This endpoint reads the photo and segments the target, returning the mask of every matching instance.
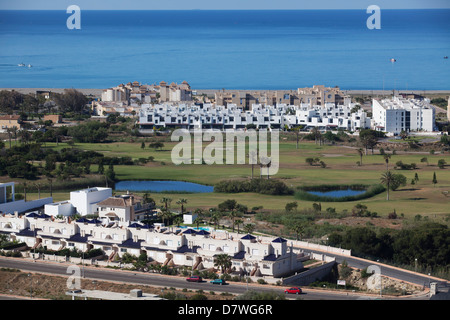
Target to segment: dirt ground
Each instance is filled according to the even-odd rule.
[[[65,277],[32,273],[30,278],[27,272],[0,270],[0,294],[29,297],[31,291],[33,298],[57,300],[69,300],[73,298],[64,294],[67,290],[67,278]],[[143,285],[137,285],[125,284],[101,281],[93,281],[89,279],[82,279],[81,288],[87,290],[99,290],[124,293],[128,293],[133,289],[141,289],[143,293],[156,294],[161,296],[163,288],[164,294],[171,293],[179,294],[189,299],[199,292],[190,290],[184,291],[180,289],[155,287]],[[210,300],[230,300],[234,298],[234,295],[230,295],[212,294],[206,291],[202,293]]]
[[[364,227],[369,224],[377,227],[393,229],[399,230],[402,228],[402,224],[401,220],[397,219],[376,218],[364,217],[355,217],[347,217],[339,219],[322,219],[317,221],[317,224],[322,224],[326,222],[332,225],[342,225],[356,227]]]
[[[423,288],[420,286],[408,283],[403,281],[399,281],[385,277],[382,277],[382,290],[383,294],[396,295],[400,296],[401,295],[408,294],[406,295],[417,294],[423,292]],[[358,288],[361,290],[366,291],[370,293],[378,293],[380,288],[376,279],[368,278],[361,278],[361,272],[358,270],[352,270],[351,274],[345,279],[347,284]]]

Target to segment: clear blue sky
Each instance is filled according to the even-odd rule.
[[[214,10],[227,9],[231,10],[268,9],[364,9],[371,5],[377,5],[382,9],[411,9],[434,8],[450,8],[450,0],[221,0],[134,0],[130,1],[124,0],[0,0],[0,10],[64,10],[70,5],[77,5],[83,10],[180,10],[189,10],[193,9]]]

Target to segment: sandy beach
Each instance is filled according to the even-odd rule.
[[[393,91],[391,90],[345,90],[341,89],[345,94],[352,95],[366,95],[375,96],[392,95]],[[23,94],[34,93],[37,91],[50,91],[56,93],[63,93],[66,88],[0,88],[0,90],[14,90]],[[450,89],[448,90],[395,90],[396,93],[412,93],[420,95],[450,95]],[[86,95],[91,95],[95,97],[101,97],[102,91],[107,88],[102,89],[88,88],[72,88],[81,92]],[[197,95],[205,94],[209,96],[214,95],[215,92],[221,91],[224,89],[197,89],[193,88],[192,90],[197,93]],[[292,89],[279,90],[268,90],[254,89],[250,90],[234,89],[225,89],[225,91],[238,91],[247,92],[254,91],[252,92],[267,91],[283,91],[290,90]],[[298,90],[293,88],[292,91]]]

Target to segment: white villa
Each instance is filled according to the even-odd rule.
[[[95,187],[76,191],[70,192],[70,200],[61,201],[59,202],[46,204],[44,208],[46,214],[53,216],[70,216],[75,214],[79,214],[83,216],[96,213],[98,208],[97,203],[98,203],[112,196],[112,189],[110,188]]]

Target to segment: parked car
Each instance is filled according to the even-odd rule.
[[[225,280],[221,279],[213,279],[215,280],[211,280],[210,283],[215,284],[223,285],[226,284]]]
[[[202,282],[202,278],[198,276],[192,276],[187,278],[186,277],[186,281],[191,282]]]
[[[290,288],[285,290],[285,293],[288,294],[301,294],[302,292],[301,288],[297,287],[292,287]]]

